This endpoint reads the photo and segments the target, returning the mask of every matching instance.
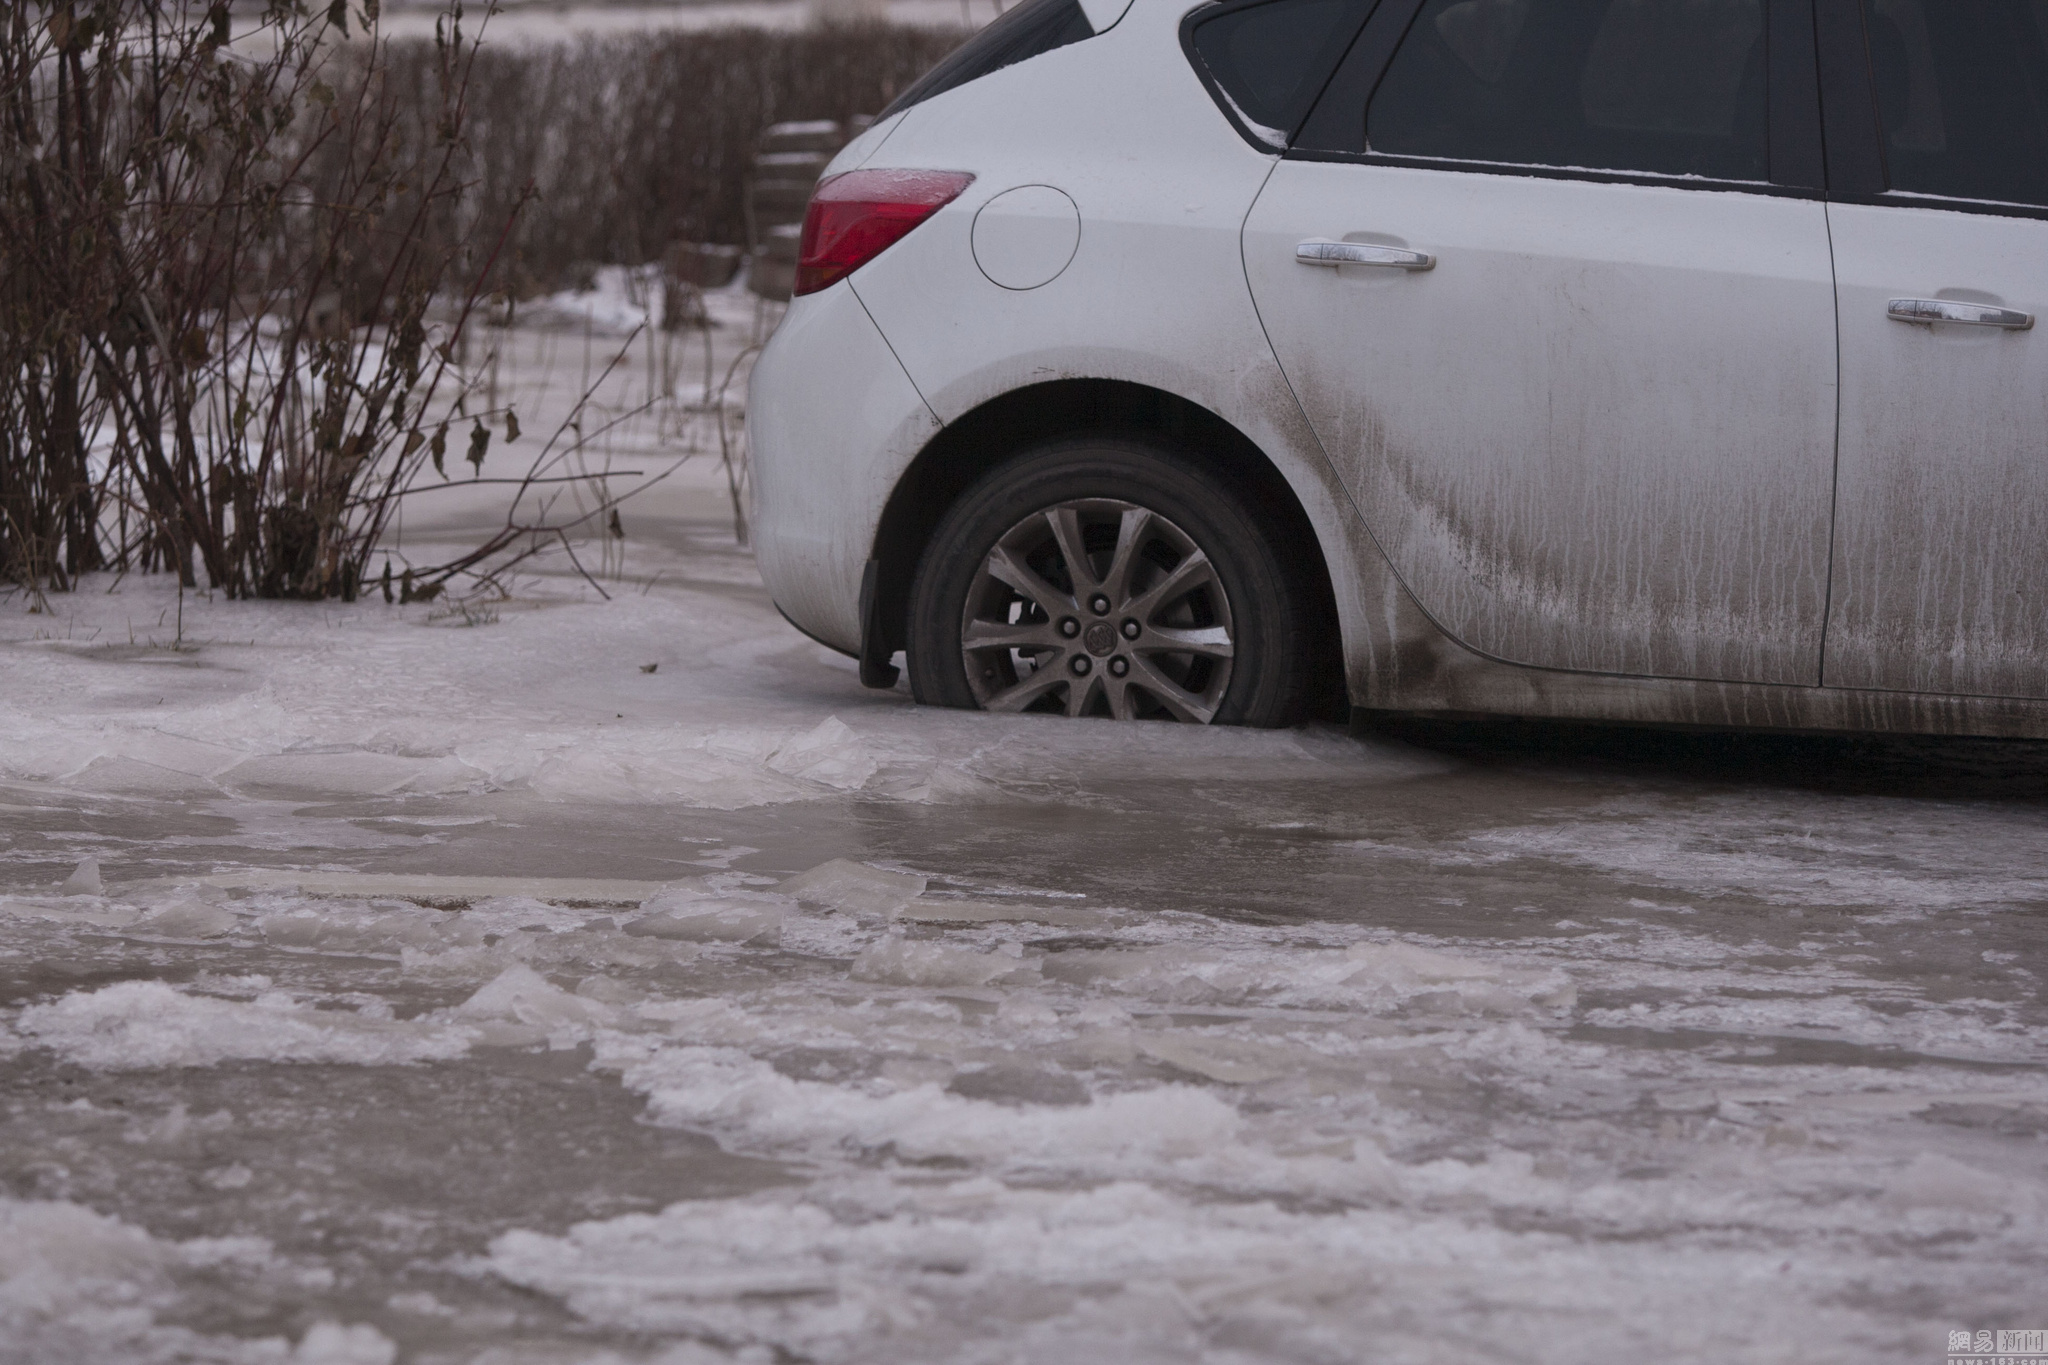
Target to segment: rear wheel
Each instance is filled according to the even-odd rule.
[[[1085,716],[1273,726],[1300,720],[1308,697],[1305,594],[1246,510],[1221,483],[1175,451],[1135,440],[1105,437],[1063,441],[1029,452],[986,476],[947,511],[926,550],[913,585],[907,652],[913,692],[925,704]]]

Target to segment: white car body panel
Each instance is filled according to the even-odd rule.
[[[2048,696],[2048,334],[1971,326],[1907,324],[1886,317],[1890,298],[1964,299],[2048,317],[2048,222],[1939,208],[1830,205],[1838,280],[1843,393],[1839,488],[1834,563],[1835,599],[1828,635],[1826,680],[1841,686],[2030,697]]]
[[[781,344],[767,348],[752,373],[749,402],[752,495],[756,508],[771,511],[754,519],[756,557],[765,583],[780,610],[801,630],[833,648],[854,654],[860,645],[860,588],[875,529],[896,477],[940,426],[845,280],[793,301],[776,335]],[[831,365],[812,366],[797,358],[815,354],[831,355]]]
[[[887,251],[852,276],[854,286],[935,412],[948,422],[988,398],[1045,378],[1137,378],[1182,393],[1215,410],[1249,387],[1270,386],[1278,377],[1236,264],[1242,219],[1275,162],[1237,138],[1184,63],[1133,61],[1131,53],[1174,43],[1179,6],[1140,2],[1113,32],[998,72],[911,110],[887,147],[891,166],[971,171],[978,177],[965,193],[917,230],[915,251]],[[1075,201],[1084,222],[1078,249],[1062,274],[1041,288],[1021,292],[997,287],[976,266],[969,237],[977,214],[1009,190],[1048,184]]]
[[[1244,261],[1265,327],[1312,423],[1404,582],[1445,631],[1475,650],[1513,663],[1609,673],[1806,684],[1820,682],[1835,423],[1833,286],[1824,209],[1817,200],[1396,166],[1288,161],[1277,167],[1245,226]],[[1429,270],[1299,263],[1296,245],[1317,237],[1411,248],[1437,257]]]
[[[908,111],[878,120],[839,151],[821,174],[821,179],[859,167],[874,157],[902,123]]]

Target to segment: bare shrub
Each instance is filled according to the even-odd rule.
[[[672,239],[742,241],[744,178],[762,126],[774,121],[876,112],[962,35],[868,23],[784,34],[742,29],[612,39],[544,49],[482,49],[454,0],[430,42],[375,39],[376,1],[265,0],[257,30],[230,37],[229,0],[11,0],[0,36],[0,577],[40,595],[95,569],[168,569],[237,597],[355,598],[381,534],[422,471],[468,457],[479,467],[495,431],[517,435],[513,414],[491,409],[460,365],[462,337],[485,302],[558,287],[594,261],[636,265],[659,259]],[[568,545],[566,530],[512,519],[482,556],[545,533]],[[422,580],[421,595],[482,561],[467,555]]]
[[[458,8],[403,92],[391,83],[380,44],[335,63],[335,41],[352,18],[343,0],[312,16],[294,0],[270,0],[256,35],[231,45],[225,0],[102,0],[12,9],[0,59],[0,240],[6,250],[0,389],[6,539],[0,541],[0,570],[19,583],[61,587],[79,572],[106,565],[171,568],[194,584],[196,557],[212,586],[232,596],[353,597],[397,490],[446,448],[447,422],[425,429],[451,362],[450,345],[480,297],[511,216],[483,235],[464,200],[462,119],[476,46],[462,37]],[[409,136],[421,115],[432,135]],[[374,0],[354,20],[371,23]]]

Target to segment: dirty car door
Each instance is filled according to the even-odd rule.
[[[1811,10],[1799,0],[1383,0],[1255,204],[1243,236],[1249,284],[1282,366],[1395,570],[1438,624],[1474,650],[1517,663],[1600,672],[1816,684],[1825,609],[1835,409],[1833,285],[1820,176]]]
[[[2048,340],[2036,320],[2048,307],[2048,4],[2006,0],[1829,0],[1822,10],[1831,184],[1830,219],[1838,266],[1843,391],[1834,593],[1827,638],[1826,682],[1848,687],[2031,697],[2048,696]]]

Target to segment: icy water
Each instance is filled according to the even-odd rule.
[[[185,601],[182,645],[161,583],[100,583],[0,633],[0,1361],[581,1362],[1940,1361],[1951,1330],[2048,1325],[2048,1020],[2042,1008],[2048,755],[2038,748],[1605,735],[1539,727],[1232,733],[919,711],[786,628],[723,531],[709,479],[634,519],[628,573],[603,602],[575,576],[535,578],[489,612]]]

